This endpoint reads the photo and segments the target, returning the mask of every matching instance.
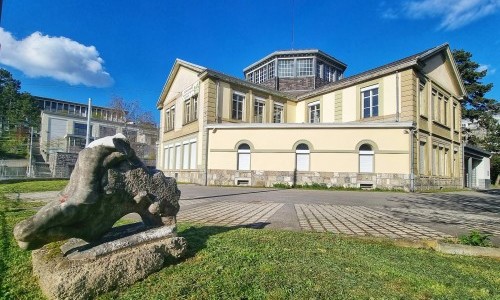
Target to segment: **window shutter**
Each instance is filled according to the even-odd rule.
[[[238,153],[238,170],[250,170],[250,153]]]
[[[191,151],[190,168],[192,169],[196,169],[197,167],[197,144],[198,143],[194,142],[192,143],[191,144]]]
[[[369,173],[373,172],[373,154],[360,154],[359,156],[360,172],[369,172]]]
[[[183,169],[189,169],[189,159],[190,155],[189,150],[189,144],[187,143],[185,144],[183,144]]]
[[[296,153],[296,165],[297,171],[309,171],[309,153]]]
[[[176,148],[175,164],[175,168],[178,169],[182,168],[181,167],[181,146],[179,145],[177,145]]]

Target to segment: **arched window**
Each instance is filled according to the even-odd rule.
[[[364,144],[359,147],[359,172],[371,173],[374,172],[374,152],[372,146],[368,144]]]
[[[299,171],[309,171],[310,161],[310,151],[308,145],[304,143],[302,143],[296,146],[296,170]]]
[[[238,162],[237,169],[240,170],[250,170],[250,157],[251,153],[249,144],[244,143],[240,145],[239,145],[237,153],[238,153]]]

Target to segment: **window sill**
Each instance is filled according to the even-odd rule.
[[[194,119],[196,120],[192,120],[188,122],[183,123],[183,126],[196,122],[198,119]]]
[[[443,124],[438,121],[435,121],[434,119],[433,124],[434,124],[443,128],[450,130],[451,128],[448,126]]]

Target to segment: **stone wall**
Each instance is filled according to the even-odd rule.
[[[50,169],[52,177],[65,178],[69,178],[73,170],[76,163],[78,157],[78,153],[57,152],[50,155],[49,162]]]
[[[314,88],[314,81],[315,81],[313,76],[309,77],[305,77],[285,78],[278,78],[277,82],[277,86],[278,86],[277,90],[282,91],[292,91],[313,90]]]
[[[462,182],[461,178],[451,178],[431,177],[420,177],[415,177],[415,190],[420,191],[432,190],[436,190],[444,188],[450,188],[457,189],[462,188]]]
[[[205,174],[203,171],[193,170],[176,170],[174,171],[163,171],[164,175],[168,177],[172,177],[176,179],[177,182],[182,183],[192,183],[202,185],[206,184],[205,183]]]
[[[404,190],[409,191],[410,181],[408,174],[392,174],[379,173],[365,174],[350,172],[304,172],[282,171],[253,171],[215,170],[211,169],[208,174],[208,185],[230,186],[239,185],[270,187],[277,183],[292,185],[296,184],[300,185],[317,183],[327,185],[328,187],[337,186],[348,188],[375,188]]]

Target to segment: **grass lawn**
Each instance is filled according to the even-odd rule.
[[[0,194],[7,193],[22,193],[31,192],[54,191],[58,191],[63,189],[67,184],[69,180],[42,180],[38,181],[32,181],[9,183],[0,183]]]
[[[169,266],[130,287],[103,295],[98,299],[371,299],[500,299],[500,261],[492,259],[445,255],[428,250],[400,248],[388,242],[364,240],[339,236],[327,233],[300,232],[179,224],[179,234],[188,240],[188,254],[184,260]],[[33,214],[35,208],[43,203],[8,201],[0,195],[0,299],[41,299],[42,295],[35,280],[31,276],[30,252],[20,250],[13,239],[12,228],[19,221]]]

